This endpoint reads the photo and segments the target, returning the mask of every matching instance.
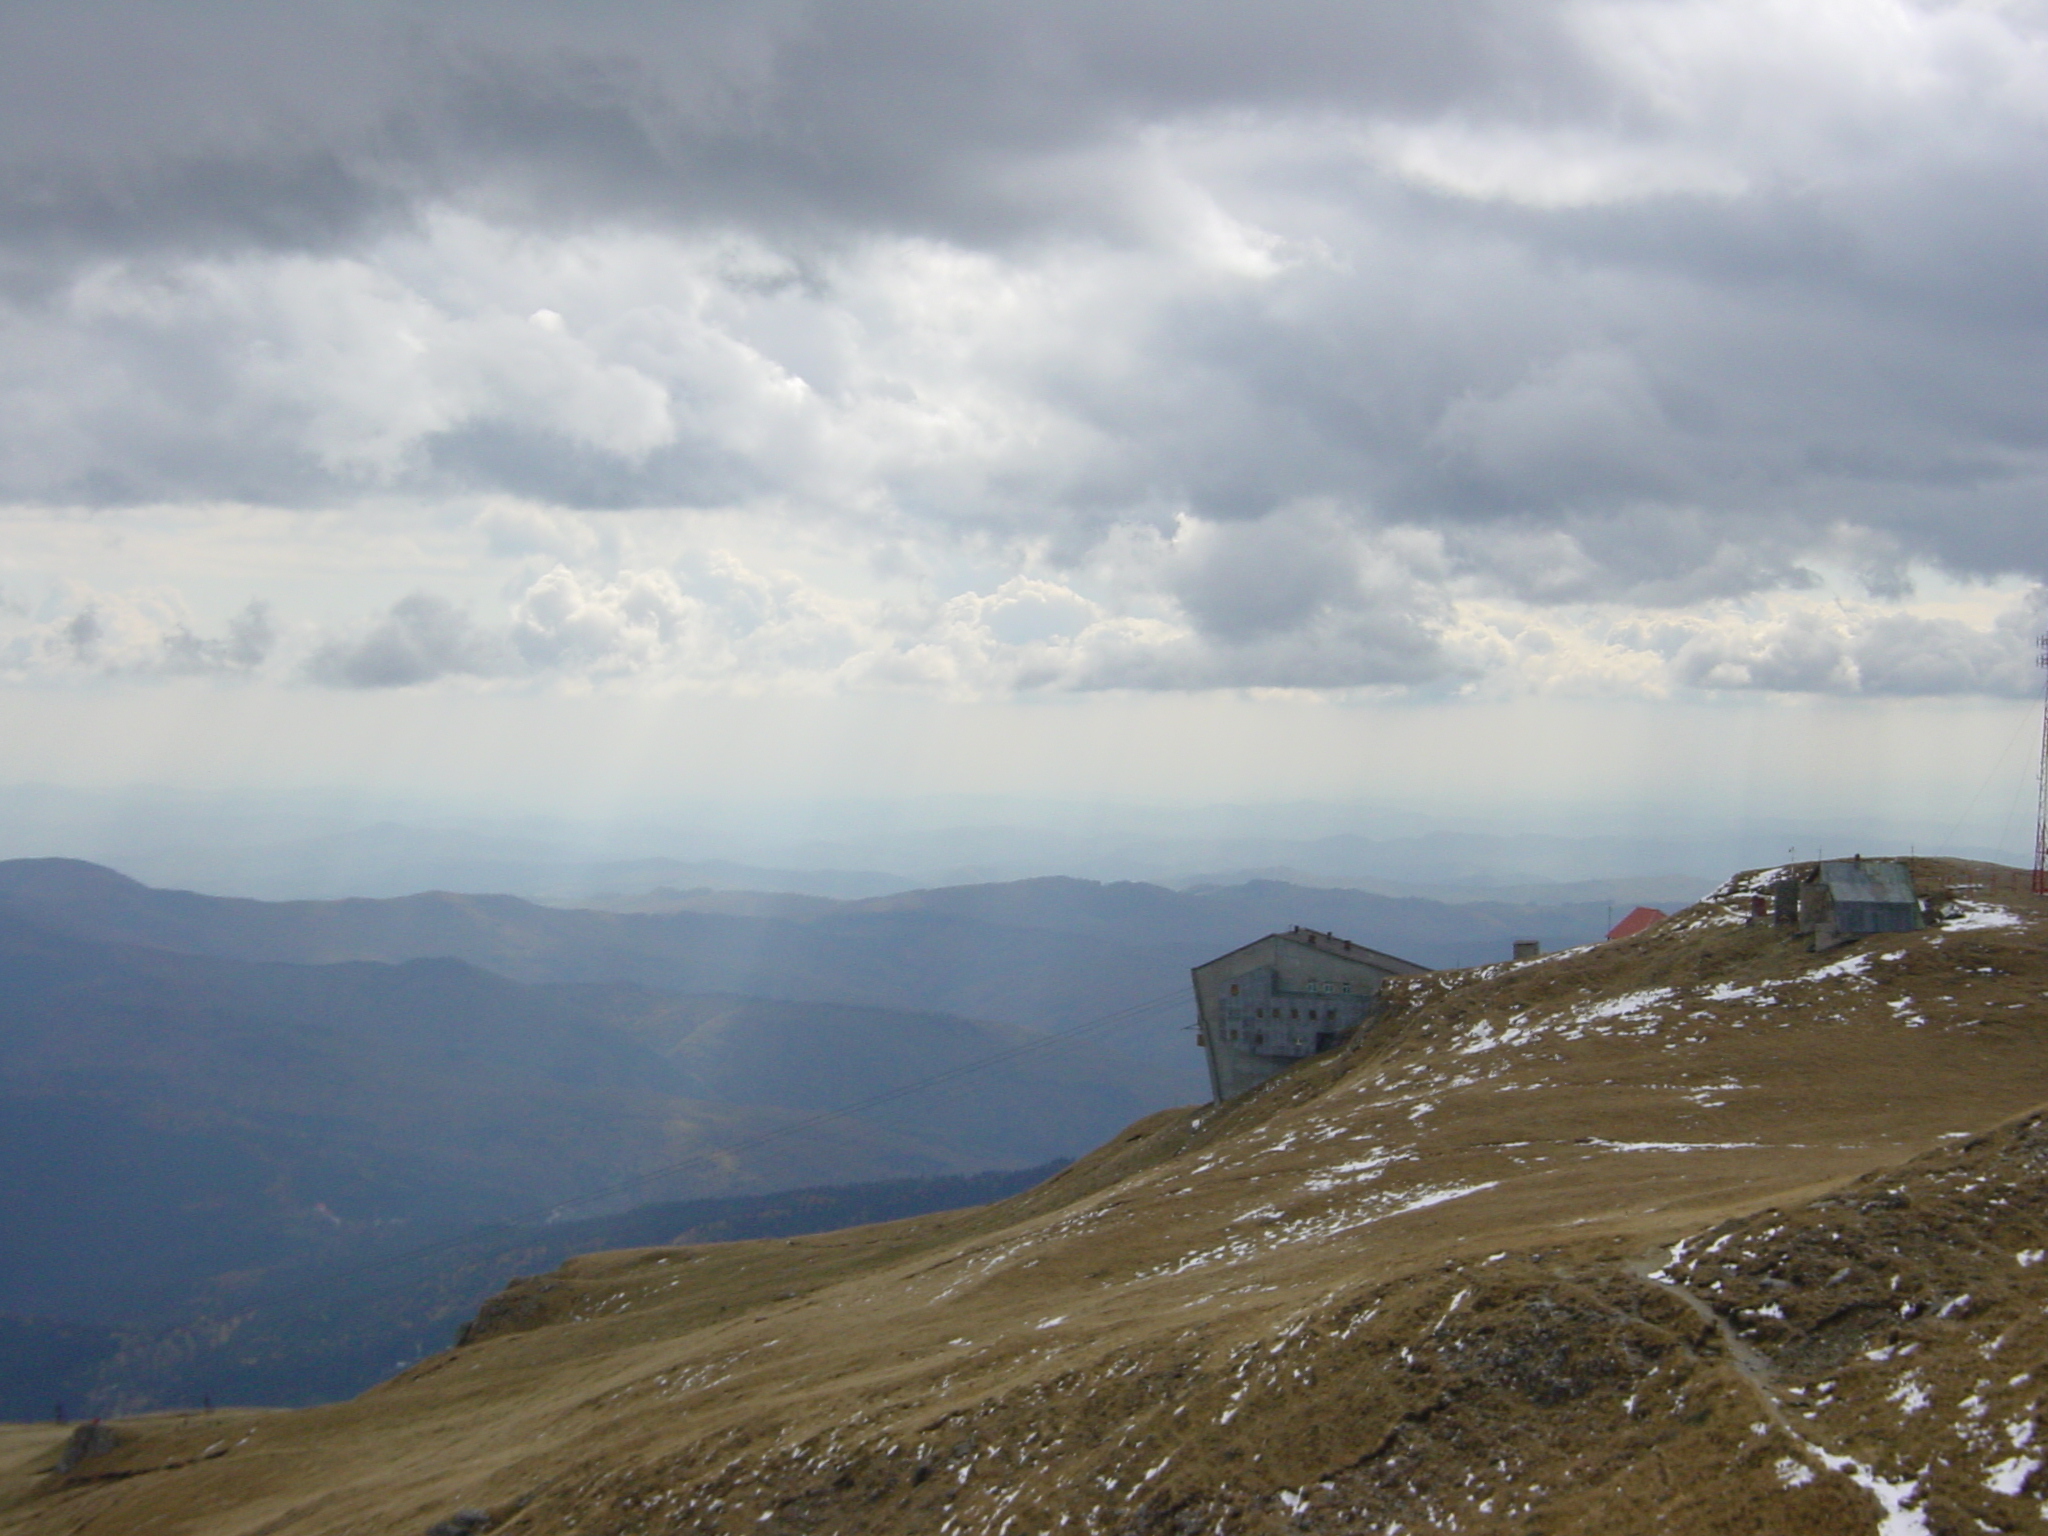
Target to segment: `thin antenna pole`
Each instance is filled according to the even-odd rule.
[[[2043,725],[2041,759],[2037,780],[2037,823],[2031,889],[2035,895],[2048,895],[2048,691],[2044,691]],[[2044,634],[2037,640],[2037,661],[2044,668],[2048,668],[2048,634]]]

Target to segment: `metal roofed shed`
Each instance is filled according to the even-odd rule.
[[[1214,1099],[1219,1102],[1252,1089],[1301,1059],[1336,1047],[1362,1025],[1377,1008],[1380,982],[1387,977],[1425,973],[1429,968],[1318,931],[1297,927],[1285,933],[1271,934],[1193,969],[1198,1013],[1198,1041],[1206,1050]]]
[[[1799,934],[1812,934],[1814,951],[1826,950],[1866,934],[1914,931],[1926,926],[1909,867],[1902,861],[1857,859],[1823,861],[1810,865],[1779,884],[1775,906],[1781,921],[1789,916]]]

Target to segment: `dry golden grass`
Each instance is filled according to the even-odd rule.
[[[2029,1382],[1998,1387],[1994,1436],[1969,1441],[1965,1392],[1987,1340],[1952,1303],[1975,1283],[1991,1321],[2048,1303],[2048,1273],[2014,1257],[2048,1245],[2031,1129],[1961,1144],[2048,1101],[2048,911],[1980,867],[1921,861],[1918,877],[1976,904],[1949,930],[1874,938],[1817,958],[1779,931],[1742,927],[1739,889],[1613,946],[1401,983],[1371,1036],[1230,1106],[1155,1115],[1040,1189],[994,1207],[788,1241],[586,1256],[493,1302],[467,1343],[348,1403],[304,1412],[126,1423],[126,1444],[62,1480],[40,1472],[61,1436],[23,1427],[0,1439],[0,1530],[26,1532],[415,1533],[466,1506],[517,1532],[1551,1531],[1808,1532],[2039,1528],[2017,1424],[2035,1411]],[[1719,1233],[1742,1259],[1725,1273],[1648,1278],[1672,1243]],[[1839,1248],[1855,1277],[1855,1327],[1810,1298],[1830,1288],[1810,1272]],[[1892,1399],[1908,1357],[1932,1406],[1904,1410]]]

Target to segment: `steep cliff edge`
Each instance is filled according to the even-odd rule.
[[[1814,957],[1782,930],[1744,926],[1751,876],[1637,938],[1554,957],[1397,983],[1380,1028],[1232,1105],[1156,1115],[1039,1188],[995,1207],[788,1241],[591,1255],[506,1293],[457,1348],[346,1404],[301,1413],[131,1420],[115,1448],[52,1476],[62,1431],[13,1429],[0,1438],[0,1530],[419,1533],[465,1509],[472,1528],[526,1532],[1096,1532],[1967,1531],[2041,1528],[2043,1351],[2048,1329],[2048,1055],[2048,904],[1985,886],[1989,870],[1921,861],[1921,879],[1958,891],[1955,922]]]

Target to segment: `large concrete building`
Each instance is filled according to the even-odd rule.
[[[1422,973],[1429,969],[1314,930],[1299,928],[1270,935],[1193,969],[1198,1012],[1198,1040],[1206,1051],[1214,1098],[1220,1102],[1257,1086],[1302,1058],[1333,1048],[1364,1022],[1376,1006],[1380,982],[1387,977]]]

